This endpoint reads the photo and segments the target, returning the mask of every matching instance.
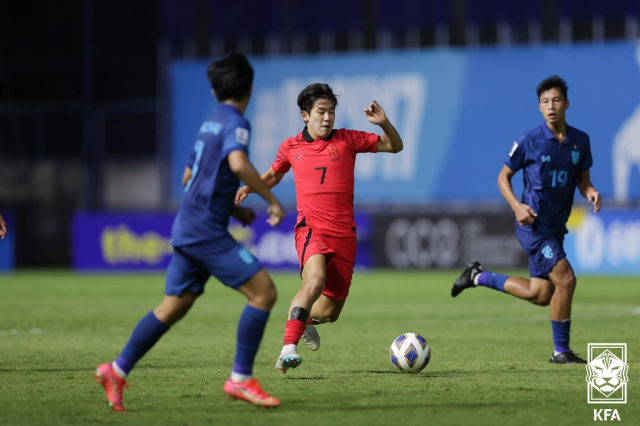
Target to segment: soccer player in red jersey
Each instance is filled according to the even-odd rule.
[[[283,348],[275,367],[285,373],[290,368],[295,368],[303,361],[297,353],[297,345],[301,339],[312,350],[318,350],[320,343],[319,335],[314,325],[336,321],[342,311],[351,283],[356,253],[356,227],[353,211],[354,187],[354,172],[356,153],[381,152],[399,153],[403,148],[402,139],[376,100],[363,110],[368,121],[381,127],[383,135],[359,131],[333,128],[338,101],[330,86],[322,83],[308,85],[299,95],[297,101],[305,127],[300,133],[282,142],[275,160],[269,170],[261,176],[269,188],[276,186],[288,171],[293,168],[296,191],[298,216],[295,232],[296,247],[301,268],[302,286],[290,304],[289,319],[286,323]],[[238,190],[235,202],[239,204],[252,192],[245,186]]]

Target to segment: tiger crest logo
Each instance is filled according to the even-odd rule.
[[[626,403],[626,391],[628,380],[628,366],[626,362],[626,344],[589,344],[589,361],[586,366],[587,374],[586,380],[588,384],[589,392],[589,403]],[[623,359],[622,359],[613,352],[619,352]],[[592,360],[591,356],[592,354],[596,355]]]
[[[335,145],[329,145],[327,148],[328,151],[332,162],[339,161],[341,160],[339,151]]]

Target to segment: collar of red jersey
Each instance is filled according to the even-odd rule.
[[[315,139],[309,135],[308,131],[307,130],[307,126],[305,126],[302,132],[302,136],[305,141],[309,142],[313,142]],[[336,130],[337,129],[333,129],[328,137],[321,140],[328,141],[334,136]]]

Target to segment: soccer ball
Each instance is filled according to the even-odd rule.
[[[423,370],[430,361],[431,353],[430,347],[427,341],[421,335],[414,333],[406,333],[397,337],[390,346],[390,358],[392,363],[401,371],[407,373],[417,373]]]

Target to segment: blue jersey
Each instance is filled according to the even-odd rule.
[[[240,181],[230,169],[227,157],[231,152],[238,150],[248,153],[248,147],[250,135],[250,126],[248,120],[233,106],[221,103],[216,110],[202,125],[197,136],[197,140],[186,164],[192,169],[192,176],[186,186],[179,210],[173,224],[171,244],[175,246],[187,245],[211,239],[226,233],[235,197]]]
[[[567,133],[564,141],[560,144],[545,123],[519,136],[515,142],[505,162],[506,166],[514,171],[523,170],[524,187],[521,202],[530,206],[538,214],[533,225],[524,225],[519,229],[545,234],[567,234],[566,223],[570,215],[579,175],[590,168],[593,162],[590,147],[590,140],[586,133],[567,125]]]

